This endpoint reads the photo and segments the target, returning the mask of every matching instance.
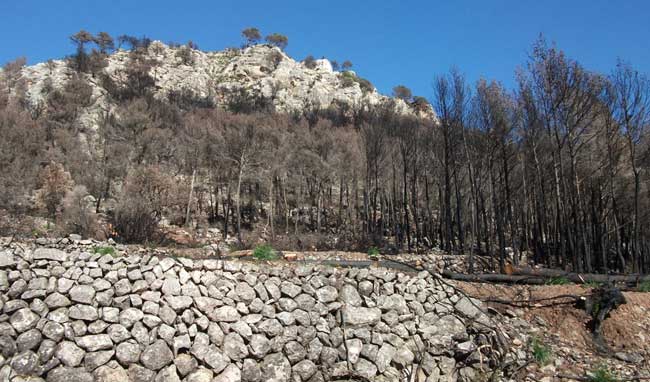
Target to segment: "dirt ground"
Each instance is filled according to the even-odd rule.
[[[605,321],[602,328],[603,337],[612,352],[608,354],[599,353],[594,344],[590,326],[591,318],[585,310],[575,305],[573,298],[554,298],[561,295],[588,296],[591,292],[591,288],[577,285],[558,285],[524,286],[458,282],[457,285],[468,294],[483,301],[500,300],[511,302],[530,300],[538,300],[530,304],[514,304],[521,307],[515,307],[508,303],[488,302],[489,307],[503,317],[504,327],[528,333],[528,341],[514,341],[521,349],[530,351],[530,338],[536,338],[551,349],[551,359],[548,365],[540,366],[533,362],[525,368],[525,380],[538,381],[567,381],[572,380],[562,376],[576,376],[587,378],[590,372],[599,368],[607,370],[619,380],[636,381],[635,377],[650,377],[650,293],[624,292],[626,303],[613,311]]]

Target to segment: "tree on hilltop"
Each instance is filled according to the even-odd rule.
[[[118,42],[118,49],[125,45],[129,45],[131,50],[146,49],[148,48],[152,41],[151,39],[145,36],[140,38],[133,36],[124,34],[119,36],[117,40]]]
[[[105,54],[109,51],[115,49],[114,39],[106,32],[100,32],[92,39],[98,47],[101,53]]]
[[[421,96],[414,96],[412,100],[412,103],[416,110],[420,110],[422,111],[426,110],[429,106],[430,105],[426,98]]]
[[[242,31],[242,35],[246,40],[246,46],[254,45],[258,43],[261,39],[261,34],[258,28],[252,27],[248,27],[250,28],[247,28]]]
[[[315,58],[311,55],[309,55],[302,61],[306,68],[313,69],[317,67]]]
[[[88,32],[84,30],[80,30],[80,31],[70,37],[70,39],[76,46],[76,53],[73,57],[74,62],[76,71],[83,72],[87,69],[87,55],[85,49],[86,44],[94,40],[93,36]]]
[[[403,85],[398,85],[393,88],[393,96],[406,102],[411,102],[412,98],[413,98],[412,91],[407,87]]]
[[[288,44],[288,38],[284,35],[277,33],[272,33],[274,34],[267,35],[265,38],[266,42],[270,44],[278,47],[283,50],[285,49]]]

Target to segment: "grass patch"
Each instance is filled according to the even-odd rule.
[[[378,248],[374,247],[370,247],[367,253],[369,257],[376,257],[380,255],[380,252]]]
[[[278,254],[270,245],[266,244],[258,246],[254,249],[252,256],[258,260],[274,260],[278,258]]]
[[[646,293],[650,292],[650,281],[643,281],[638,287],[638,291],[641,292],[646,292]]]
[[[594,289],[598,288],[602,286],[602,283],[594,281],[589,281],[582,284],[587,288]]]
[[[591,371],[589,378],[590,382],[616,382],[617,380],[616,376],[604,365],[600,365],[595,369]]]
[[[551,355],[552,355],[550,347],[545,344],[538,338],[534,337],[531,342],[531,347],[534,359],[539,365],[543,366],[549,363],[551,359]]]
[[[547,280],[545,284],[548,285],[565,285],[570,284],[570,282],[567,278],[563,276],[558,276],[560,277],[553,277]]]
[[[115,250],[113,247],[109,246],[99,246],[93,248],[93,252],[97,254],[105,255],[109,255],[114,256],[115,254]]]

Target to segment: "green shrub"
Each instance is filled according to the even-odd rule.
[[[360,87],[363,92],[372,92],[374,89],[374,87],[370,81],[364,78],[358,77],[357,78],[357,82],[359,83]]]
[[[273,260],[278,258],[278,254],[277,253],[270,245],[266,244],[264,244],[256,247],[253,252],[253,257],[259,260]]]
[[[184,65],[194,65],[195,61],[192,49],[188,44],[177,49],[175,53],[175,56],[179,58]]]
[[[551,349],[540,340],[535,337],[532,340],[531,345],[533,356],[536,362],[540,365],[546,365],[550,361],[551,357]]]
[[[356,81],[356,77],[353,73],[349,71],[345,71],[340,74],[343,88],[344,87],[348,87],[353,86]]]
[[[640,292],[650,292],[650,281],[644,281],[639,285],[638,290]]]
[[[589,378],[590,382],[616,382],[617,380],[616,376],[610,371],[609,371],[605,365],[600,365],[595,369],[591,371]]]
[[[370,247],[367,253],[369,257],[376,257],[380,255],[380,252],[378,248],[374,247]]]
[[[315,69],[317,65],[315,58],[311,55],[308,55],[303,61],[304,66],[310,69]]]
[[[374,90],[374,87],[371,82],[366,79],[359,77],[350,71],[345,71],[340,74],[343,87],[350,87],[357,83],[358,83],[360,87],[363,92],[370,92]]]
[[[553,277],[546,281],[546,285],[565,285],[570,284],[570,282],[566,277],[562,276],[557,276],[559,277]]]
[[[589,282],[585,282],[584,285],[586,288],[590,288],[593,289],[598,288],[603,285],[602,284],[602,283],[594,281],[587,281]]]
[[[107,254],[112,256],[115,255],[115,250],[113,247],[109,246],[101,246],[97,247],[94,247],[92,252],[103,255],[107,255]]]

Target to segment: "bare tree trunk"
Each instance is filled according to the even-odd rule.
[[[453,231],[452,224],[451,201],[451,191],[450,156],[449,139],[448,134],[449,136],[448,128],[444,128],[444,180],[444,211],[445,231],[446,235],[444,245],[444,249],[448,252],[452,251],[453,243]]]
[[[459,188],[459,181],[457,173],[457,169],[455,165],[454,172],[455,195],[456,199],[456,217],[458,229],[458,243],[459,241],[458,251],[459,255],[464,253],[464,245],[465,239],[464,234],[462,214],[462,203],[461,196]]]
[[[320,185],[319,185],[318,189],[317,200],[317,232],[320,233],[321,231],[321,217],[322,197],[322,193]]]
[[[338,210],[337,223],[339,230],[343,224],[342,210],[343,206],[343,199],[344,187],[343,178],[341,175],[339,178],[339,195]]]
[[[289,234],[289,224],[290,212],[287,199],[286,192],[286,185],[285,185],[283,180],[281,180],[282,192],[283,199],[285,212],[285,234]]]
[[[240,244],[242,243],[241,232],[241,186],[243,174],[243,166],[240,162],[239,168],[236,192],[236,212],[237,216],[236,220],[237,226],[237,238]]]
[[[633,235],[632,243],[633,261],[633,272],[639,272],[641,266],[639,246],[639,233],[640,229],[639,214],[639,205],[640,183],[640,172],[633,163],[634,185],[634,190]]]
[[[275,240],[274,221],[274,179],[271,179],[269,189],[269,221],[271,233],[271,236],[272,240]]]
[[[224,229],[223,236],[224,240],[227,239],[228,231],[228,222],[231,216],[232,203],[230,182],[229,184],[228,182],[227,189],[227,203],[223,203],[222,205],[224,210]]]
[[[408,207],[408,189],[407,180],[406,161],[404,166],[403,181],[403,198],[404,220],[405,218],[404,228],[406,232],[407,242],[407,247],[410,252],[411,250],[411,242],[410,225]],[[404,162],[406,159],[404,157]]]
[[[492,196],[493,212],[495,217],[497,238],[498,239],[499,263],[499,271],[503,274],[505,271],[505,248],[506,244],[501,213],[501,205],[498,201],[497,195],[496,182],[494,178],[493,171],[494,170],[490,169],[490,180],[492,188]]]
[[[196,173],[196,169],[193,169],[190,187],[185,217],[185,226],[189,228],[190,220],[191,204],[192,202],[194,187]]]

